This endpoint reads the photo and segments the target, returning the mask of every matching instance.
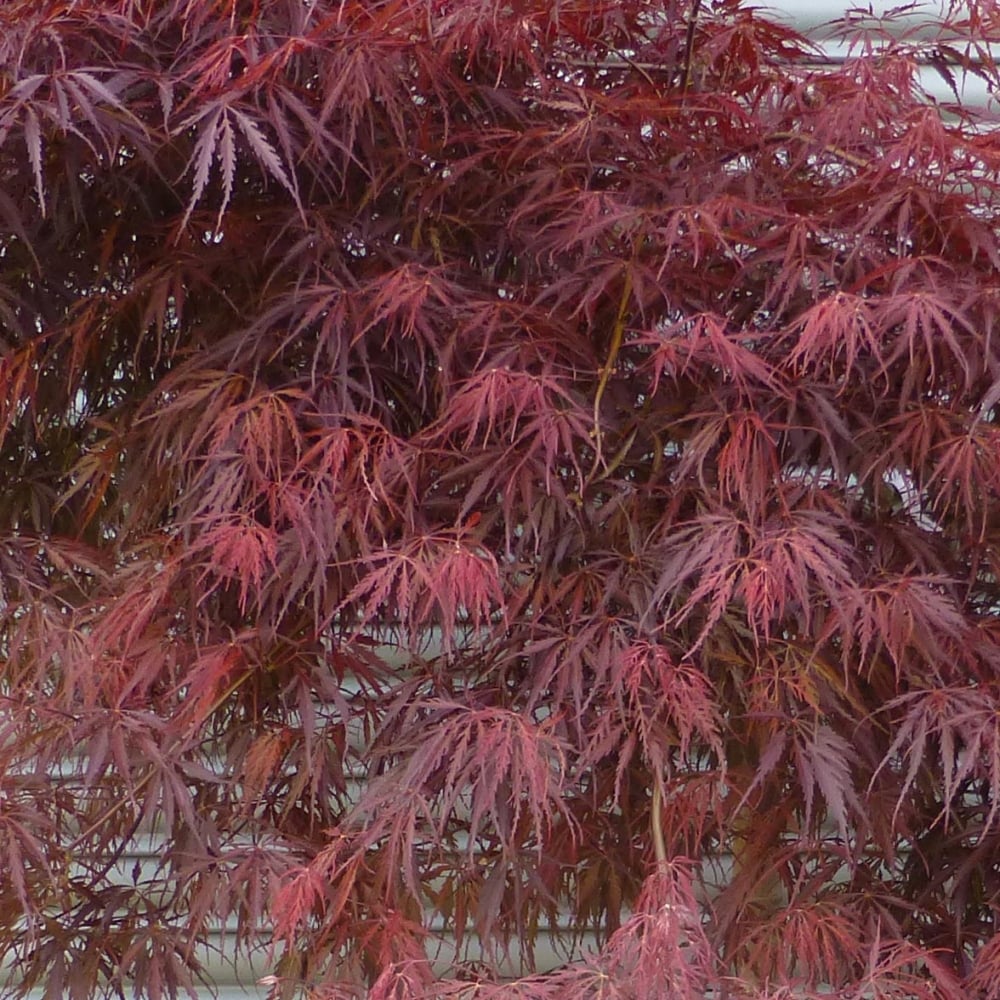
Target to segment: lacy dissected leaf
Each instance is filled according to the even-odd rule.
[[[850,11],[814,42],[745,0],[269,0],[5,0],[0,11],[0,950],[8,957],[0,994],[170,998],[198,989],[199,957],[216,942],[265,964],[263,986],[278,997],[736,997],[947,998],[996,992],[997,680],[1000,669],[1000,337],[1000,153],[982,93],[998,94],[997,18],[988,0],[925,10]]]

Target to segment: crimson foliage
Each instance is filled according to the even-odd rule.
[[[699,998],[703,996],[998,997],[1000,989],[1000,428],[1000,143],[965,109],[931,103],[918,84],[922,62],[953,83],[978,72],[993,86],[1000,14],[987,0],[957,6],[946,26],[890,42],[871,21],[845,19],[843,33],[869,29],[842,66],[820,67],[807,41],[733,0],[4,0],[0,5],[0,458],[5,478],[0,503],[0,949],[14,965],[12,992],[172,997],[198,981],[198,947],[222,921],[245,952],[272,946],[274,996]],[[165,839],[159,866],[128,870],[121,859],[151,831]],[[534,944],[553,927],[567,959],[555,972],[535,967]],[[435,941],[458,940],[453,963]]]

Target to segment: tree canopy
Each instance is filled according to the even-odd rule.
[[[198,985],[198,948],[222,924],[242,952],[271,948],[273,997],[679,998],[994,998],[1000,995],[1000,174],[998,133],[957,99],[966,73],[996,84],[1000,13],[992,0],[956,3],[934,29],[850,14],[838,29],[853,46],[842,64],[822,65],[806,39],[738,0],[1,0],[0,16],[0,947],[13,965],[11,993],[175,997]],[[131,845],[152,830],[164,843],[155,869],[122,870]],[[552,928],[567,964],[541,969],[533,948]],[[933,102],[920,86],[927,67],[956,89],[954,102]]]

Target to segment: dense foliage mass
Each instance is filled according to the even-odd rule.
[[[1000,15],[992,1],[958,5],[945,26],[913,33],[858,17],[840,27],[858,41],[844,64],[823,68],[804,39],[733,0],[0,0],[0,949],[13,965],[11,992],[44,986],[47,997],[174,996],[198,981],[199,946],[222,921],[241,951],[272,950],[273,996],[616,998],[786,997],[993,998],[1000,996],[1000,294],[1000,142],[989,125],[920,91],[921,65],[958,87],[967,72],[997,80],[987,43],[1000,40]],[[150,830],[165,839],[159,863],[129,869],[122,859]],[[566,964],[547,972],[534,957],[552,927]]]

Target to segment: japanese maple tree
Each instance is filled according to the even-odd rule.
[[[223,925],[235,950],[261,956],[273,997],[765,998],[997,998],[1000,993],[1000,141],[990,119],[959,99],[970,75],[996,87],[1000,10],[993,0],[958,3],[932,24],[913,6],[881,20],[856,11],[835,26],[850,55],[831,66],[804,37],[736,0],[0,0],[0,942],[13,995],[177,997],[198,987],[204,946]],[[152,863],[130,867],[137,843],[162,843]],[[921,86],[935,72],[954,95],[936,102]]]

